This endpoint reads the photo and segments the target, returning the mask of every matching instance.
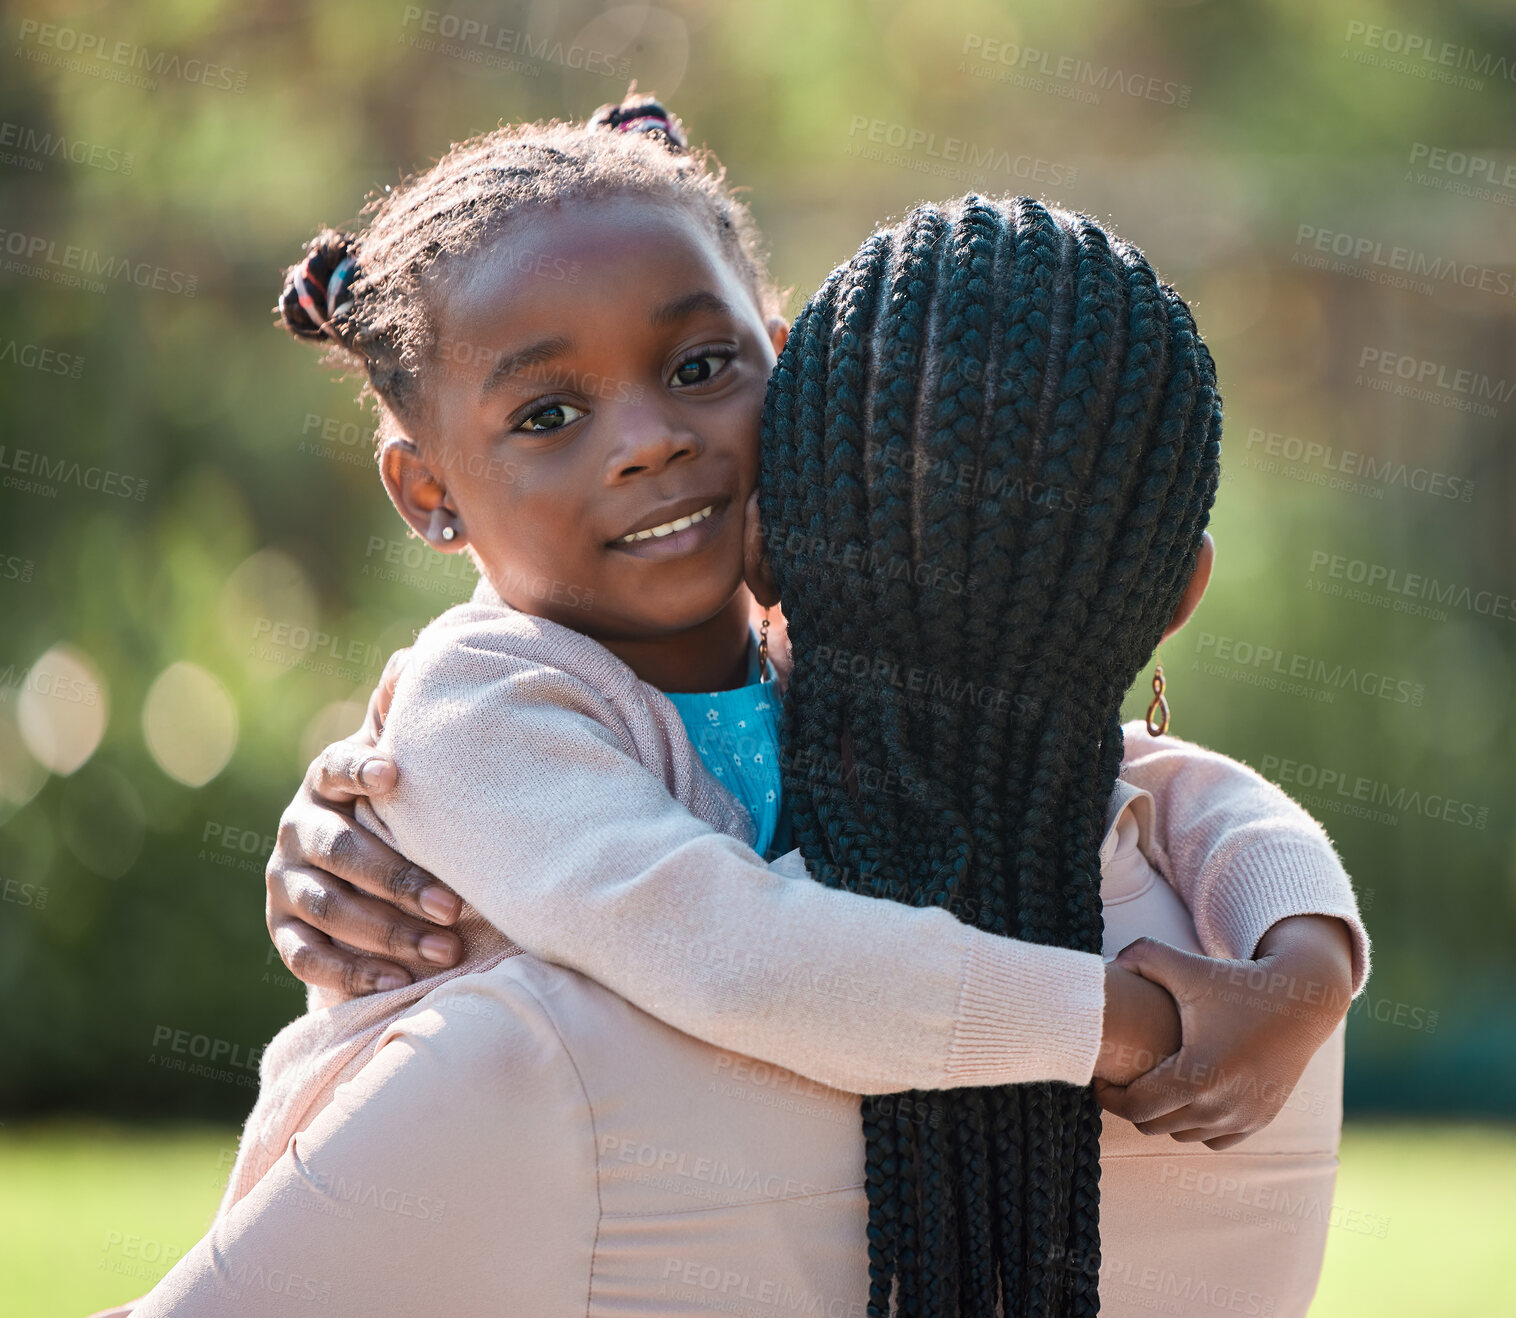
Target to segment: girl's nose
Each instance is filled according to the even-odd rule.
[[[647,408],[633,408],[625,411],[619,421],[606,468],[607,482],[613,484],[639,475],[655,473],[682,459],[696,456],[704,446],[694,432]]]

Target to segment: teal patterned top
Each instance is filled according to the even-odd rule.
[[[757,644],[750,648],[748,684],[731,690],[702,693],[665,692],[679,714],[691,742],[706,767],[746,809],[755,827],[754,849],[768,861],[792,849],[790,820],[783,796],[779,757],[779,693],[770,664],[768,683],[758,681]]]

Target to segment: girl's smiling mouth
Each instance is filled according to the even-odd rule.
[[[648,515],[641,525],[610,542],[610,548],[645,558],[671,558],[698,551],[711,542],[723,527],[730,500],[723,497],[701,496],[673,504]]]

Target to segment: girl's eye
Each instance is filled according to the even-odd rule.
[[[584,415],[584,410],[565,403],[554,403],[531,414],[520,423],[518,429],[536,432],[555,430],[564,426]]]
[[[730,356],[723,354],[712,355],[708,354],[691,358],[681,363],[674,372],[670,383],[684,386],[701,384],[708,381],[718,374],[730,362]]]

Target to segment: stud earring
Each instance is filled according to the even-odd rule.
[[[442,528],[441,536],[444,541],[452,542],[456,537],[456,531],[453,525],[449,524]]]
[[[1156,664],[1152,681],[1154,697],[1147,710],[1146,717],[1146,725],[1148,733],[1155,737],[1162,736],[1168,729],[1170,722],[1170,711],[1165,696],[1166,683],[1160,658]]]

